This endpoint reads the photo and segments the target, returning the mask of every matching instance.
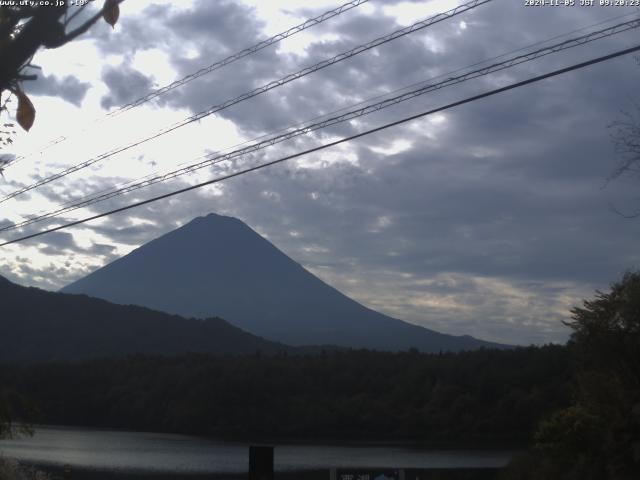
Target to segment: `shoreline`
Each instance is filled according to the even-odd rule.
[[[38,469],[50,475],[52,480],[67,478],[71,480],[203,480],[233,480],[246,479],[249,472],[204,472],[200,473],[168,472],[145,470],[118,470],[79,468],[72,468],[69,476],[65,478],[63,467],[54,465],[20,462],[20,464]],[[497,480],[502,469],[498,468],[435,468],[433,469],[406,469],[407,478],[422,480]],[[308,470],[289,470],[275,471],[274,478],[278,480],[330,480],[330,469],[310,469]],[[378,469],[386,471],[391,469]],[[344,469],[350,471],[355,469]]]
[[[135,431],[124,428],[101,426],[38,424],[33,424],[32,429],[66,430],[71,431],[77,430],[103,432],[110,432],[161,435],[172,435],[195,438],[215,443],[227,445],[247,445],[300,446],[314,446],[318,447],[327,446],[358,447],[401,447],[420,450],[445,451],[501,451],[520,452],[528,449],[527,441],[517,442],[512,440],[492,441],[482,440],[463,442],[424,441],[407,439],[371,440],[328,437],[324,438],[274,437],[253,437],[213,436],[188,433],[164,431]]]
[[[383,473],[398,480],[397,469],[405,469],[407,480],[497,480],[499,473],[518,452],[512,449],[499,450],[478,445],[473,448],[463,448],[440,445],[436,448],[413,442],[371,441],[363,442],[345,441],[330,443],[326,440],[311,442],[295,442],[290,439],[286,444],[271,442],[277,449],[283,448],[283,455],[275,464],[275,478],[285,480],[330,480],[330,468],[338,468],[338,473],[368,473],[372,479]],[[152,437],[151,442],[171,445],[192,442],[199,449],[216,450],[216,443],[222,447],[220,460],[210,463],[201,461],[199,456],[187,456],[178,462],[164,462],[162,458],[142,460],[134,455],[131,460],[120,461],[114,458],[75,461],[75,457],[59,454],[21,457],[19,449],[14,452],[16,457],[4,456],[9,459],[13,458],[26,467],[32,467],[50,474],[50,480],[202,480],[206,478],[216,480],[247,479],[249,442],[231,442],[217,438],[146,432],[131,432],[126,430],[81,428],[67,425],[36,425],[35,432],[75,432],[79,431],[96,433],[79,435],[80,441],[93,452],[101,451],[101,444],[93,444],[91,437],[106,438],[112,443],[117,439],[127,439],[126,433]],[[289,455],[300,450],[292,447],[302,447],[304,463],[297,459],[292,461]],[[40,440],[48,445],[57,438],[48,433]],[[337,450],[338,454],[324,458],[324,447],[333,447],[326,451]],[[410,451],[407,456],[396,456],[395,448]],[[64,476],[65,463],[71,467],[71,475]],[[466,460],[456,461],[458,453]],[[253,438],[252,444],[261,444]],[[360,448],[366,450],[364,455],[360,452]],[[428,452],[438,452],[430,457]],[[487,456],[481,452],[495,453]],[[421,461],[415,462],[416,454]],[[66,433],[59,438],[68,438]],[[422,461],[422,453],[427,461]]]

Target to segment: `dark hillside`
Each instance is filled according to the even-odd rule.
[[[137,306],[116,305],[106,301],[85,296],[49,292],[35,288],[21,287],[0,276],[0,336],[2,343],[0,362],[35,362],[57,360],[80,360],[89,358],[115,356],[137,353],[171,355],[190,352],[221,354],[252,353],[258,351],[273,353],[289,349],[283,345],[267,341],[243,331],[218,318],[210,318],[205,320],[187,319]]]

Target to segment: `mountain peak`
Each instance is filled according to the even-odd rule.
[[[202,216],[197,217],[188,223],[199,222],[206,222],[211,224],[230,223],[240,223],[244,224],[245,223],[235,217],[217,214],[215,213],[209,213],[208,215]]]
[[[217,235],[237,234],[242,228],[252,232],[251,228],[245,223],[239,219],[234,217],[212,213],[205,216],[199,216],[184,224],[184,225],[160,238],[160,239],[175,234],[187,235],[191,234],[195,236],[201,235],[204,233],[214,233]],[[202,245],[205,246],[204,242]]]
[[[187,317],[204,318],[214,316],[220,317],[254,334],[293,345],[330,344],[343,346],[396,350],[414,347],[427,351],[468,349],[491,345],[469,337],[458,337],[442,334],[388,317],[365,307],[323,282],[286,255],[237,218],[214,214],[195,219],[181,227],[154,240],[63,289],[66,293],[82,293],[122,304],[136,304]]]

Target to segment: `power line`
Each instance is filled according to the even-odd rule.
[[[108,191],[92,197],[87,197],[75,203],[63,205],[59,209],[35,216],[18,223],[0,228],[0,232],[13,230],[43,221],[47,219],[104,201],[146,187],[193,172],[200,169],[249,154],[295,137],[354,119],[389,107],[427,93],[499,71],[555,53],[640,27],[640,19],[635,19],[558,43],[487,66],[437,83],[427,84],[417,89],[348,112],[277,135],[257,143],[223,154],[217,152],[205,157],[203,161],[156,176],[149,175],[137,181],[129,182],[126,186]]]
[[[576,64],[541,75],[448,104],[444,106],[417,114],[332,142],[255,166],[248,168],[158,196],[99,214],[15,239],[0,243],[0,247],[20,242],[91,221],[171,197],[255,171],[344,143],[399,125],[433,114],[527,85],[615,58],[635,52],[640,50],[640,44],[636,46],[622,50],[584,62]]]
[[[211,165],[242,156],[290,139],[297,136],[340,123],[377,111],[426,93],[484,75],[508,68],[543,56],[609,36],[640,26],[640,20],[634,20],[559,43],[482,68],[457,77],[452,77],[442,82],[424,86],[418,89],[344,114],[279,135],[253,145],[224,154],[214,153],[212,157],[201,162],[150,178],[149,175],[142,180],[119,189],[113,190],[108,192],[51,212],[31,218],[17,224],[0,228],[0,232],[25,226],[65,213],[122,195],[173,178],[186,174]]]
[[[473,0],[465,4],[415,23],[408,27],[398,30],[325,60],[274,81],[203,111],[190,116],[183,120],[163,129],[152,135],[107,152],[63,170],[59,172],[13,192],[0,199],[0,204],[15,197],[75,172],[83,169],[112,156],[141,145],[237,104],[340,62],[381,45],[418,31],[487,3],[493,0]]]
[[[368,0],[355,0],[342,5],[337,8],[326,12],[314,18],[307,20],[303,23],[289,29],[272,37],[212,64],[167,85],[151,92],[144,96],[109,113],[108,116],[114,116],[143,104],[165,93],[180,87],[200,77],[232,63],[238,60],[279,42],[306,29],[319,24],[367,2]]]
[[[180,87],[198,78],[266,48],[307,29],[324,22],[354,8],[368,2],[370,0],[353,0],[293,27],[227,57],[171,83],[155,90],[105,115],[106,118],[114,117],[141,105],[168,92]],[[60,136],[47,144],[42,151],[69,139],[65,136]],[[6,166],[14,164],[32,155],[34,153],[12,159]]]

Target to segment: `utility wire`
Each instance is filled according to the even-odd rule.
[[[638,15],[633,12],[614,16],[604,20],[588,25],[521,47],[511,50],[502,54],[479,61],[467,66],[458,68],[447,73],[443,73],[418,82],[377,95],[330,112],[324,113],[303,121],[243,141],[216,152],[194,158],[191,162],[218,154],[224,151],[229,151],[271,136],[286,132],[296,127],[302,126],[306,123],[330,117],[358,106],[367,104],[375,100],[382,99],[396,93],[409,90],[441,78],[451,77],[456,73],[503,58],[539,46],[547,44],[555,40],[607,24],[620,19]],[[91,194],[85,195],[79,198],[71,199],[59,205],[60,209],[55,211],[29,218],[26,221],[0,228],[0,232],[17,228],[41,221],[59,214],[78,209],[101,201],[105,195],[114,193],[125,194],[145,186],[144,180],[151,179],[150,185],[155,183],[152,178],[158,172],[152,172],[144,176],[122,182],[114,187],[105,188]],[[141,186],[134,185],[131,190],[124,191],[125,188],[137,182],[144,182]],[[178,168],[191,163],[186,161],[179,163]]]
[[[168,92],[180,87],[198,78],[266,48],[309,28],[322,23],[345,12],[368,2],[370,0],[353,0],[293,27],[283,32],[277,34],[254,45],[229,56],[182,78],[155,90],[105,115],[106,118],[114,117],[141,105]],[[41,152],[68,139],[66,136],[61,136],[46,144]],[[32,153],[14,159],[5,166],[14,164],[32,155]]]
[[[217,152],[204,156],[205,160],[156,176],[148,175],[121,188],[114,189],[69,205],[63,205],[58,209],[0,228],[0,232],[8,231],[23,227],[100,202],[196,171],[200,169],[249,154],[295,137],[354,119],[389,107],[427,93],[499,71],[555,53],[640,27],[640,19],[636,19],[593,32],[502,61],[455,77],[450,77],[441,82],[424,85],[417,89],[342,114],[283,133],[254,144],[223,154]]]
[[[224,59],[214,63],[167,85],[151,92],[144,96],[109,113],[108,116],[114,116],[136,107],[170,91],[180,87],[200,77],[232,63],[238,60],[279,42],[306,29],[319,24],[367,2],[368,0],[355,0],[344,4],[337,8],[326,12],[319,16],[305,21],[305,22],[267,39],[251,47],[245,49]]]
[[[537,76],[503,87],[486,92],[427,111],[423,112],[338,140],[271,161],[267,162],[171,192],[79,220],[4,242],[0,243],[0,247],[20,242],[108,216],[151,203],[236,177],[312,153],[319,151],[344,143],[433,114],[524,86],[589,66],[613,59],[633,52],[640,51],[640,44],[632,47],[553,71],[549,73]]]
[[[190,116],[183,120],[163,129],[152,135],[117,148],[75,165],[13,192],[0,199],[1,204],[10,199],[75,172],[81,170],[110,157],[146,143],[232,106],[335,64],[386,43],[423,29],[492,1],[493,0],[473,0],[462,5],[386,35],[359,46],[279,79],[198,113]]]

